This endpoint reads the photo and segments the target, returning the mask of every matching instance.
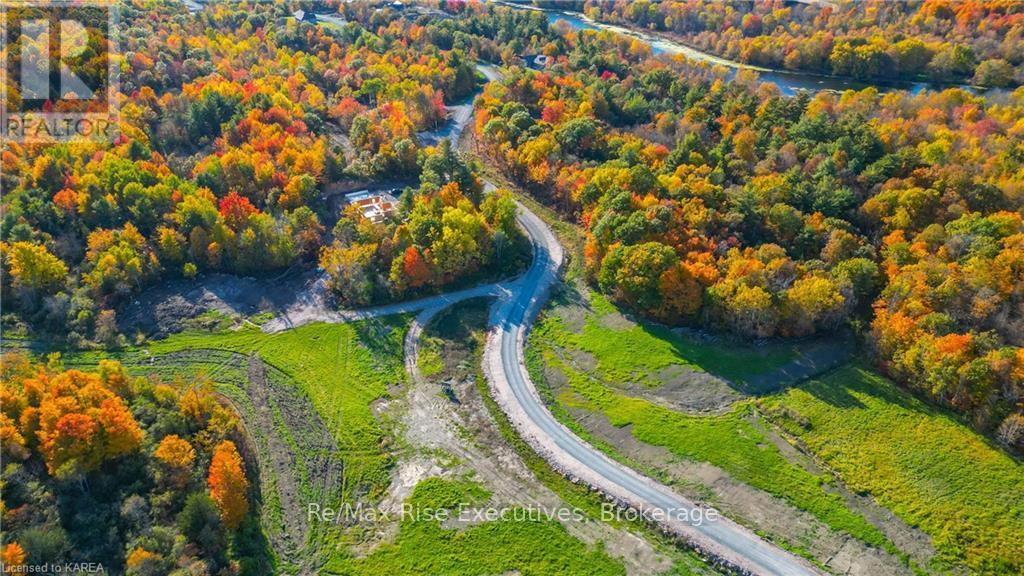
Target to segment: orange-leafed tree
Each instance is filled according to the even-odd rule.
[[[140,547],[136,547],[128,556],[126,560],[126,565],[130,573],[141,574],[158,573],[160,567],[161,555],[151,552]]]
[[[28,365],[14,373],[7,373],[4,380],[2,431],[5,437],[5,454],[21,458],[34,449],[41,455],[50,474],[65,478],[96,469],[102,462],[137,451],[143,440],[143,432],[122,398],[113,391],[112,386],[126,389],[122,382],[126,378],[120,365],[115,362],[105,362],[100,375],[71,370],[60,372],[58,367],[41,368]],[[6,355],[4,360],[18,360]]]
[[[0,560],[4,567],[4,572],[14,572],[18,567],[23,565],[25,560],[26,555],[22,547],[16,542],[11,542],[2,548],[0,552]]]
[[[4,456],[18,460],[24,460],[30,455],[26,447],[26,441],[23,435],[18,428],[17,424],[9,415],[0,412],[0,447]],[[7,398],[0,396],[0,402]]]
[[[414,246],[409,246],[406,250],[403,257],[403,268],[409,288],[417,288],[430,282],[432,275],[429,265],[423,257],[419,249]]]
[[[166,477],[172,485],[183,486],[188,483],[193,464],[195,460],[196,452],[190,443],[176,434],[172,434],[163,438],[153,455],[165,466]]]
[[[200,429],[193,439],[199,448],[204,451],[208,451],[223,440],[237,428],[237,417],[233,411],[219,402],[213,392],[212,385],[209,381],[201,381],[182,394],[178,402],[180,412],[187,420],[193,429]]]
[[[164,463],[173,468],[180,469],[187,468],[193,464],[196,454],[194,448],[190,445],[188,441],[175,434],[171,434],[163,438],[154,453],[157,458]]]
[[[216,447],[210,467],[208,482],[211,497],[217,505],[220,511],[222,521],[227,528],[234,530],[238,528],[248,511],[249,502],[247,497],[248,485],[241,458],[234,443],[229,440],[225,440]]]
[[[41,445],[41,450],[50,473],[60,476],[71,475],[78,471],[94,469],[101,462],[102,455],[98,449],[98,444],[95,440],[99,427],[95,419],[86,414],[71,412],[58,418],[52,427],[48,429]]]
[[[661,274],[659,281],[659,290],[663,296],[663,304],[659,311],[659,316],[669,319],[687,318],[697,313],[701,306],[704,287],[684,263],[677,263]]]
[[[103,430],[105,440],[104,457],[113,458],[136,451],[141,445],[143,434],[137,422],[121,399],[115,396],[104,400],[101,404],[96,417]]]

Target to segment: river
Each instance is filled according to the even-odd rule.
[[[977,88],[965,85],[935,84],[924,82],[889,82],[883,81],[863,82],[852,79],[812,73],[771,69],[733,61],[707,53],[666,38],[623,26],[593,21],[578,13],[546,9],[503,1],[504,5],[519,9],[539,10],[545,13],[550,24],[562,20],[575,30],[607,30],[638,39],[650,46],[653,55],[682,55],[689,59],[700,61],[728,68],[730,79],[738,70],[745,69],[756,71],[761,81],[775,83],[785,95],[793,95],[802,90],[813,92],[824,90],[835,91],[858,90],[873,86],[881,92],[903,90],[918,93],[928,90],[939,90],[951,87],[958,87],[977,94]]]

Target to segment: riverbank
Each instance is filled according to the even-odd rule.
[[[859,90],[872,87],[882,92],[895,91],[908,91],[915,94],[930,90],[942,90],[950,88],[960,88],[975,94],[995,91],[972,85],[916,81],[895,81],[881,80],[863,81],[852,78],[808,71],[800,71],[770,68],[732,60],[707,52],[683,42],[668,33],[645,31],[630,27],[595,20],[581,13],[528,6],[511,2],[499,2],[511,8],[544,12],[550,24],[563,20],[576,31],[583,30],[608,31],[639,40],[649,45],[654,56],[666,54],[674,56],[679,55],[691,60],[729,69],[730,78],[741,70],[749,70],[758,73],[760,81],[775,83],[785,95],[791,96],[801,91],[809,92]]]

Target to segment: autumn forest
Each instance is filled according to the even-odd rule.
[[[11,572],[56,562],[97,562],[110,574],[640,574],[789,573],[787,561],[810,573],[1021,574],[1024,503],[1024,16],[1024,4],[1009,0],[807,1],[273,1],[117,0],[115,136],[39,143],[5,137],[0,153],[2,300],[0,564]],[[528,396],[588,449],[699,504],[720,507],[738,535],[768,544],[778,560],[745,572],[745,543],[720,553],[651,520],[598,521],[602,502],[633,502],[553,457],[513,403]],[[587,528],[566,521],[491,521],[461,526],[405,518],[305,525],[308,502],[387,509],[557,502],[584,510]],[[115,42],[90,21],[75,65],[97,75]],[[859,89],[790,89],[768,79],[789,77],[856,83]],[[985,522],[954,506],[975,483],[1003,492],[978,496]],[[808,535],[763,520],[781,510],[807,516]],[[884,434],[850,445],[877,418],[892,436],[889,455],[874,453]],[[0,47],[4,59],[45,57],[24,38]],[[848,565],[824,544],[830,537],[864,551]],[[32,99],[8,74],[5,111]],[[39,7],[4,5],[5,18],[27,18]],[[511,329],[518,354],[490,340]],[[519,363],[532,396],[515,391]],[[862,479],[857,468],[873,470],[888,486]],[[956,436],[920,438],[934,428]],[[706,470],[673,477],[684,465]]]

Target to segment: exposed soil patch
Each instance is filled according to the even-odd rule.
[[[263,312],[278,312],[306,299],[326,299],[318,288],[319,274],[315,271],[290,271],[273,278],[260,278],[242,277],[226,274],[207,274],[195,280],[173,280],[145,291],[117,311],[120,329],[129,335],[139,332],[152,337],[163,337],[184,330],[188,321],[210,311],[216,311],[232,317],[244,317]]]
[[[622,382],[606,382],[606,384],[621,390],[632,396],[643,398],[660,406],[673,410],[691,413],[720,413],[729,409],[733,403],[748,397],[724,379],[701,370],[682,365],[672,365],[659,370],[654,376],[660,384],[656,387],[652,387]],[[554,348],[555,352],[561,359],[570,363],[575,369],[592,375],[596,374],[598,363],[593,355],[585,351],[574,349]]]
[[[562,284],[557,288],[553,297],[554,306],[549,307],[545,313],[554,315],[560,318],[568,330],[578,333],[582,331],[587,318],[593,311],[583,292],[589,290],[580,282]]]
[[[627,330],[635,326],[635,323],[623,315],[617,312],[601,316],[599,322],[602,327],[613,330],[620,331]]]
[[[637,395],[656,403],[675,410],[689,412],[716,412],[724,410],[745,396],[723,379],[703,371],[684,366],[669,366],[658,372],[657,377],[663,384],[655,389],[633,386],[628,389],[633,395]]]
[[[300,510],[299,489],[295,478],[290,469],[289,447],[275,430],[273,407],[271,406],[269,385],[266,380],[266,370],[258,355],[254,354],[249,359],[248,368],[249,390],[253,405],[252,422],[246,423],[261,431],[260,454],[269,457],[268,464],[275,473],[276,489],[282,512],[283,531],[273,530],[275,549],[283,551],[289,556],[296,553],[306,538],[306,527],[301,515],[287,512]]]
[[[309,537],[310,525],[307,521],[307,509],[309,502],[330,505],[340,500],[343,483],[344,465],[333,438],[309,400],[293,385],[286,374],[253,354],[248,359],[248,394],[254,410],[247,420],[247,427],[259,429],[261,469],[266,467],[275,480],[274,487],[279,504],[281,531],[274,549],[302,568],[302,573],[314,573],[317,556],[306,550],[306,543],[317,540]]]

